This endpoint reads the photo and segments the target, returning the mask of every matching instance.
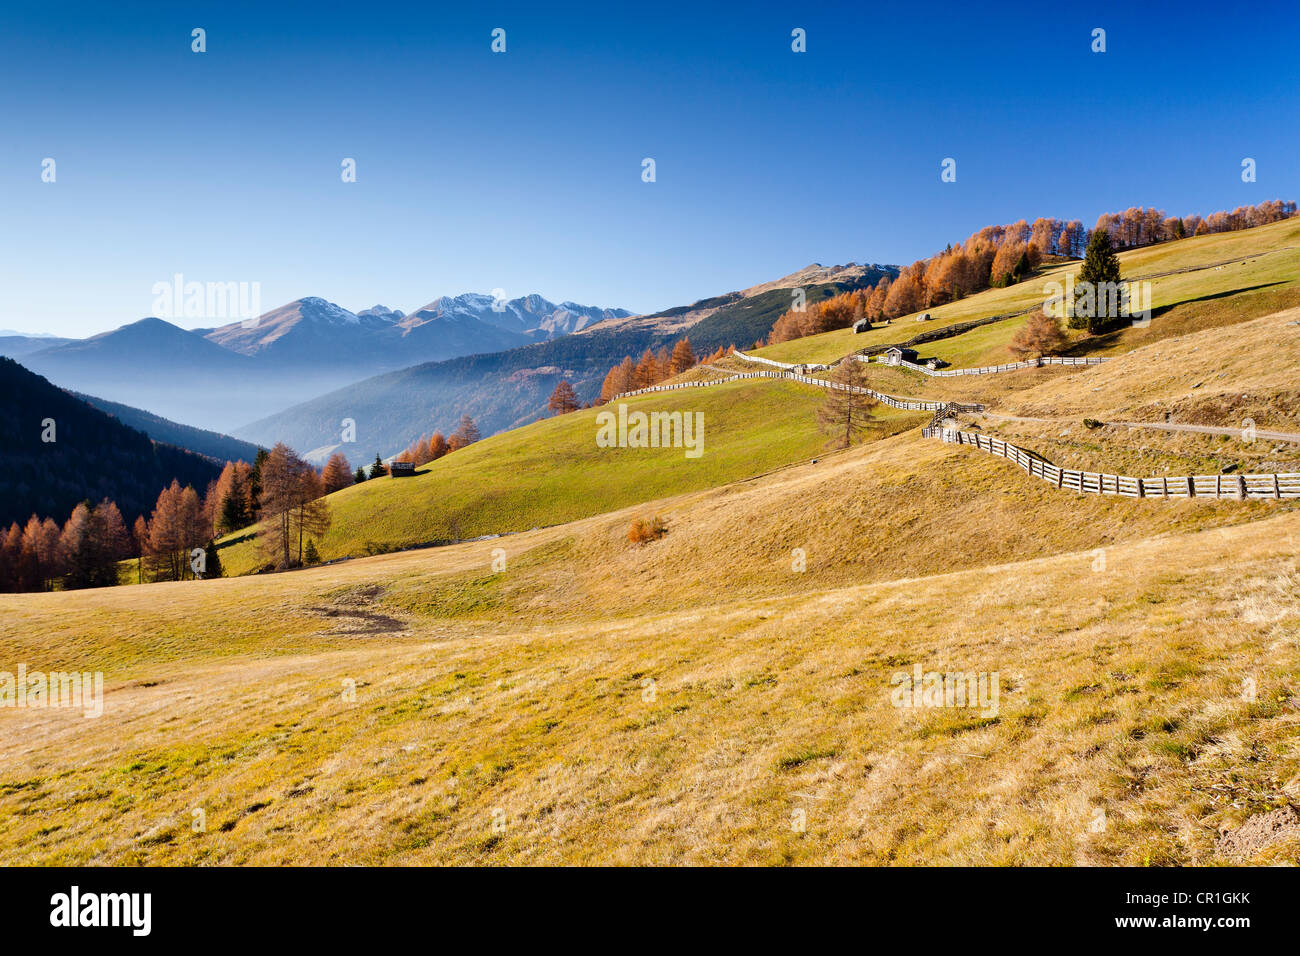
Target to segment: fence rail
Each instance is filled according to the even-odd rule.
[[[1108,360],[1108,356],[1072,357],[1044,356],[1036,359],[999,365],[962,369],[935,370],[923,365],[903,360],[883,363],[907,368],[934,377],[951,377],[971,375],[983,375],[1052,365],[1081,367],[1099,365]],[[785,370],[801,368],[811,371],[828,369],[827,365],[807,363],[784,363],[762,357],[749,355],[736,349],[733,354],[746,361],[761,363]],[[873,360],[872,356],[858,351],[843,358],[869,363]]]
[[[610,401],[643,394],[717,385],[737,380],[761,378],[790,380],[827,389],[845,390],[850,387],[833,381],[785,371],[763,371],[734,373],[722,379],[686,382],[654,386],[622,393],[613,397]],[[855,392],[868,395],[881,403],[897,409],[921,411],[937,411],[949,407],[953,407],[969,413],[983,411],[985,406],[978,404],[956,405],[946,402],[915,399],[888,395],[869,388],[851,388]]]
[[[1037,359],[991,366],[959,369],[947,369],[939,370],[905,360],[883,363],[906,368],[934,377],[950,377],[995,374],[1010,371],[1054,365],[1065,366],[1097,366],[1110,359],[1106,357],[1068,357],[1044,356]],[[871,361],[866,357],[861,357],[859,361]]]
[[[1028,473],[1062,489],[1083,493],[1118,495],[1139,498],[1271,499],[1275,500],[1300,498],[1300,473],[1228,475],[1196,475],[1144,478],[1059,468],[1035,453],[997,438],[944,426],[943,419],[963,411],[960,406],[952,405],[939,411],[922,433],[925,438],[939,438],[946,443],[974,446],[979,450],[1011,461]]]
[[[1137,498],[1192,498],[1279,500],[1300,498],[1300,473],[1165,476],[1146,478],[1060,468],[1036,453],[1000,439],[947,426],[945,421],[955,415],[979,413],[986,409],[983,404],[929,401],[887,395],[868,388],[850,387],[837,382],[785,371],[763,371],[732,373],[720,379],[653,386],[619,394],[610,400],[652,393],[713,386],[737,380],[762,379],[790,380],[828,389],[847,389],[866,394],[891,407],[907,410],[934,411],[934,416],[922,432],[924,438],[938,438],[946,443],[974,446],[979,450],[1011,461],[1029,474],[1062,489],[1085,494],[1114,495]],[[1086,360],[1064,360],[1073,363],[1084,364]]]
[[[746,361],[760,363],[786,370],[802,368],[808,371],[817,371],[830,369],[830,365],[815,363],[786,363],[766,358],[747,354],[734,348],[731,354]]]

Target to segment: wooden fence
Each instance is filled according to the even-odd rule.
[[[979,319],[961,322],[924,331],[901,343],[887,343],[868,346],[858,350],[856,354],[867,356],[881,353],[895,347],[906,348],[960,335],[977,328],[1030,313],[1042,308],[1041,304],[1037,303],[1024,309],[1012,312],[998,314]]]
[[[734,373],[722,379],[685,382],[654,386],[622,393],[613,397],[610,401],[643,394],[717,385],[737,380],[761,378],[790,380],[827,389],[845,389],[849,387],[833,381],[785,371],[764,371]],[[885,405],[903,410],[926,411],[937,411],[948,408],[967,413],[983,411],[985,406],[977,404],[957,404],[948,402],[923,400],[892,396],[867,388],[853,388],[855,392],[868,395]]]
[[[1105,357],[1066,357],[1044,356],[1037,359],[992,366],[958,369],[948,369],[938,370],[904,360],[883,363],[906,368],[934,377],[950,377],[993,374],[1010,371],[1054,365],[1065,366],[1097,366],[1109,359]],[[860,361],[870,361],[870,358],[862,357]]]
[[[735,348],[731,354],[746,361],[760,363],[786,370],[797,368],[802,368],[808,371],[819,371],[829,369],[829,365],[813,363],[786,363],[762,357],[749,355]]]
[[[1270,499],[1275,500],[1300,498],[1300,473],[1225,475],[1196,475],[1141,478],[1060,468],[1033,452],[997,438],[944,426],[944,420],[954,415],[979,413],[986,409],[983,404],[930,401],[891,396],[866,388],[852,388],[891,407],[907,410],[934,411],[935,415],[922,432],[924,438],[938,438],[945,442],[973,446],[979,450],[1011,461],[1029,474],[1062,489],[1080,493],[1107,494],[1138,498]],[[823,388],[851,388],[840,383],[785,371],[762,371],[732,374],[720,379],[653,386],[616,395],[611,401],[637,395],[711,386],[733,381],[757,378],[791,380]]]
[[[971,375],[983,375],[1052,365],[1069,366],[1095,366],[1107,361],[1108,357],[1068,357],[1044,356],[1039,358],[1020,362],[974,368],[937,370],[904,360],[883,363],[903,367],[935,377],[951,377]],[[746,361],[762,363],[787,370],[801,367],[811,371],[827,369],[831,366],[806,363],[784,363],[761,357],[746,354],[736,349],[733,354]],[[870,363],[873,359],[868,355],[861,352],[851,354],[842,358]]]
[[[1011,461],[1030,474],[1063,489],[1084,493],[1108,494],[1139,498],[1278,499],[1300,498],[1300,473],[1240,475],[1196,475],[1141,478],[1060,468],[1035,453],[991,436],[943,427],[945,417],[962,412],[964,408],[953,405],[940,410],[922,434],[926,438],[936,437],[945,442],[973,446],[982,451]]]

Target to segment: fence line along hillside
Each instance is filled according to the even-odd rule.
[[[972,368],[935,370],[923,365],[900,359],[894,362],[884,363],[914,370],[933,377],[954,377],[972,375],[984,375],[1053,365],[1079,367],[1099,365],[1110,359],[1106,357],[1068,357],[1044,356],[1036,359],[998,365]],[[748,355],[736,349],[732,354],[746,361],[762,363],[786,370],[800,368],[810,371],[825,370],[831,366],[801,363],[784,363],[761,357]],[[872,362],[872,356],[859,352],[844,357],[867,363]]]
[[[940,438],[943,442],[974,446],[979,450],[1011,461],[1030,474],[1063,489],[1084,493],[1108,494],[1140,498],[1148,498],[1279,499],[1300,498],[1300,473],[1237,475],[1196,475],[1141,478],[1060,468],[1033,452],[996,438],[943,426],[943,419],[963,411],[962,407],[953,405],[940,411],[922,433],[927,438]]]
[[[802,368],[808,371],[819,371],[828,369],[829,365],[810,363],[787,363],[757,356],[749,355],[738,349],[734,349],[731,354],[746,361],[765,364],[776,368],[788,370],[796,368]]]
[[[866,394],[891,407],[907,410],[934,411],[934,417],[921,433],[926,438],[938,438],[947,443],[973,446],[981,451],[1010,460],[1026,472],[1061,489],[1081,493],[1106,494],[1138,498],[1186,498],[1283,500],[1300,498],[1300,473],[1165,476],[1144,478],[1060,468],[1035,453],[1000,439],[944,425],[945,421],[955,415],[981,413],[987,409],[983,404],[931,401],[894,396],[789,371],[790,366],[781,370],[734,373],[718,379],[659,385],[621,393],[610,401],[644,394],[718,385],[733,381],[751,379],[790,380],[827,389],[847,389]],[[1037,366],[1041,364],[1098,365],[1103,359],[1046,359],[993,368],[1000,371]],[[986,371],[960,370],[972,374],[990,374]]]
[[[1094,366],[1110,360],[1106,357],[1066,357],[1044,356],[1037,359],[991,366],[957,369],[932,369],[926,366],[901,359],[886,364],[902,367],[934,377],[952,377],[993,374],[1010,371],[1056,365],[1063,366]],[[859,357],[859,361],[871,361],[866,356]]]
[[[653,386],[621,393],[613,397],[611,401],[644,394],[718,385],[733,381],[758,378],[790,380],[827,389],[849,390],[868,395],[881,403],[897,409],[919,411],[937,411],[947,408],[954,408],[960,411],[971,413],[983,411],[985,406],[978,404],[956,404],[949,402],[916,399],[886,395],[869,388],[854,388],[832,381],[786,371],[764,371],[734,373],[724,378],[711,380],[683,382]]]

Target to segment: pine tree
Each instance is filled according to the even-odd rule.
[[[1076,282],[1077,288],[1074,313],[1069,322],[1071,328],[1085,328],[1094,335],[1103,332],[1112,325],[1118,316],[1107,314],[1109,310],[1105,308],[1106,290],[1111,288],[1118,289],[1121,278],[1119,260],[1114,250],[1108,229],[1096,228],[1088,241],[1084,262]]]
[[[224,496],[220,497],[216,525],[216,531],[224,533],[233,532],[252,523],[252,516],[249,510],[248,495],[243,474],[239,468],[228,463],[227,468],[230,472],[228,478],[224,471],[218,486],[218,492],[220,496],[222,485],[225,485]]]
[[[303,560],[305,565],[314,565],[320,563],[320,558],[313,539],[308,539]]]
[[[200,576],[203,580],[224,577],[224,572],[219,555],[219,551],[214,541],[209,541],[205,547],[204,572]]]
[[[359,466],[354,475],[354,483],[358,484],[367,480],[367,474],[365,466]]]
[[[385,477],[388,473],[388,468],[384,465],[379,453],[376,453],[375,460],[371,466],[369,472],[369,478]]]
[[[267,450],[259,447],[248,481],[248,504],[250,516],[258,514],[261,509],[261,478],[263,466],[269,454]]]

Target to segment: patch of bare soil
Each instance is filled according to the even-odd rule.
[[[370,609],[385,594],[385,589],[378,585],[360,585],[339,593],[329,605],[309,607],[308,611],[334,621],[334,625],[327,634],[331,636],[367,636],[403,632],[406,628],[406,622],[396,617]]]
[[[1293,806],[1288,806],[1252,816],[1239,827],[1220,836],[1216,843],[1216,852],[1234,859],[1247,859],[1280,842],[1300,837],[1300,812]]]

